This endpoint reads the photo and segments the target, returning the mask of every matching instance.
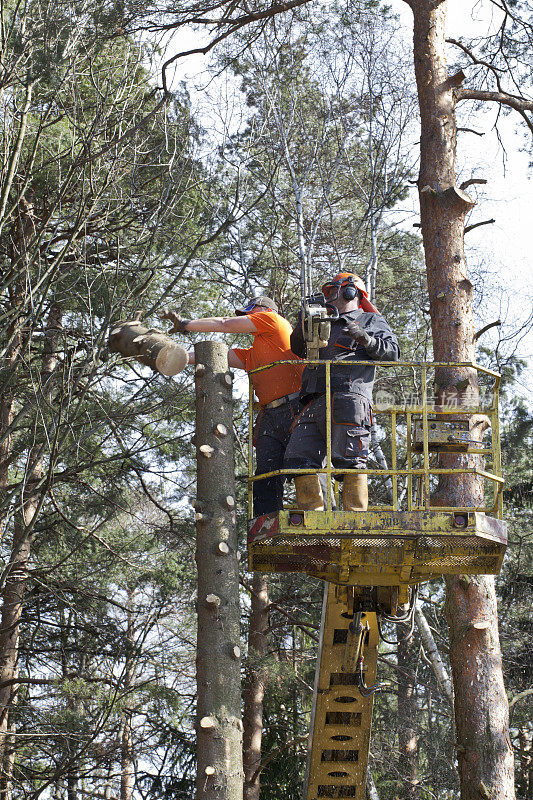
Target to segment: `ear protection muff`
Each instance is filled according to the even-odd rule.
[[[359,293],[359,291],[355,285],[350,284],[343,288],[342,296],[346,301],[350,301],[354,299]]]

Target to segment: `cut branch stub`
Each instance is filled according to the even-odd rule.
[[[220,607],[221,603],[221,598],[214,594],[208,594],[206,597],[206,601],[205,601],[208,606],[218,609]]]
[[[215,435],[221,438],[227,436],[228,432],[228,428],[224,425],[221,423],[217,423],[219,424],[215,425],[214,430]]]
[[[479,185],[483,185],[487,184],[487,180],[486,179],[476,178],[471,178],[461,183],[459,189],[463,190],[467,189],[470,185],[479,184]]]
[[[232,656],[235,660],[239,660],[241,656],[241,651],[239,647],[235,645],[232,649]]]
[[[206,716],[201,719],[199,724],[202,729],[207,731],[215,729],[217,727],[217,723],[216,719],[210,716]]]
[[[490,219],[481,221],[465,227],[464,232],[465,234],[479,227],[490,224],[494,224],[496,219],[492,218]]]
[[[453,207],[468,211],[476,204],[476,201],[460,188],[455,186],[452,186],[444,190],[436,190],[427,185],[421,189],[421,194],[427,194],[434,197],[442,207]]]
[[[445,82],[445,88],[448,89],[452,87],[460,87],[465,80],[466,76],[463,70],[459,70],[455,75],[449,76]]]
[[[224,498],[224,504],[229,510],[233,510],[235,507],[235,498],[230,495],[229,495]]]
[[[218,545],[217,549],[220,554],[224,555],[228,555],[230,552],[230,548],[227,544],[226,542],[222,541],[218,543]]]
[[[113,353],[119,353],[125,357],[131,357],[168,377],[178,374],[184,369],[188,362],[187,352],[165,334],[155,329],[148,329],[137,321],[118,322],[112,329],[109,338],[109,350]]]
[[[207,777],[208,776],[209,777],[215,774],[215,769],[213,766],[209,765],[207,766],[206,766],[204,771]]]
[[[207,458],[211,458],[215,452],[215,449],[209,445],[208,444],[204,444],[199,447],[199,450],[202,455]]]

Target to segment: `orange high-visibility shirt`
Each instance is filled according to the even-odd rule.
[[[293,328],[288,321],[273,311],[269,310],[252,313],[250,318],[257,330],[253,344],[250,348],[232,348],[243,364],[247,372],[264,365],[279,361],[298,360],[297,356],[290,350],[290,336]],[[255,393],[262,406],[285,395],[299,391],[301,387],[301,376],[305,365],[279,365],[263,371],[252,376]]]

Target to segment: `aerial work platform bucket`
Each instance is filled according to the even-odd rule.
[[[478,512],[400,511],[371,512],[315,511],[284,511],[274,514],[267,514],[250,521],[248,540],[250,570],[262,572],[301,572],[337,584],[377,586],[412,585],[435,578],[443,574],[499,574],[506,547],[505,523]]]
[[[410,586],[446,574],[498,574],[507,543],[506,525],[502,520],[502,479],[498,421],[499,374],[470,363],[444,364],[405,362],[361,362],[371,364],[379,371],[374,412],[381,435],[378,445],[381,452],[377,467],[357,471],[368,474],[370,505],[366,512],[343,511],[336,508],[328,491],[325,511],[303,511],[289,507],[277,513],[253,517],[252,483],[262,478],[253,474],[253,449],[250,443],[248,548],[250,569],[262,572],[301,572],[337,584],[360,586]],[[432,398],[432,387],[439,369],[456,370],[461,374],[470,373],[479,389],[474,401],[468,393]],[[443,506],[437,491],[443,481],[462,481],[466,475],[475,476],[480,503],[456,507]],[[339,482],[352,470],[336,470],[331,463],[331,402],[326,402],[327,458],[323,470],[329,487],[335,481],[336,506],[340,504]],[[329,397],[331,369],[346,366],[344,362],[319,362],[326,371],[326,387]],[[267,476],[308,474],[310,469],[272,472]],[[483,432],[491,432],[485,443]],[[413,389],[406,386],[406,374]]]

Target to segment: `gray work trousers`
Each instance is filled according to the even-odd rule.
[[[291,428],[301,406],[298,397],[273,409],[261,409],[255,421],[253,434],[253,439],[256,450],[256,467],[255,474],[259,475],[282,468],[285,449],[291,434]],[[273,477],[253,482],[253,494],[254,516],[275,512],[283,508],[283,491],[284,477]]]
[[[372,424],[371,402],[364,396],[348,393],[335,393],[332,398],[331,431],[331,456],[333,468],[364,469],[368,458],[370,442],[370,432]],[[326,463],[326,395],[322,394],[315,397],[304,407],[297,418],[289,441],[285,451],[284,464],[285,469],[323,468]]]

